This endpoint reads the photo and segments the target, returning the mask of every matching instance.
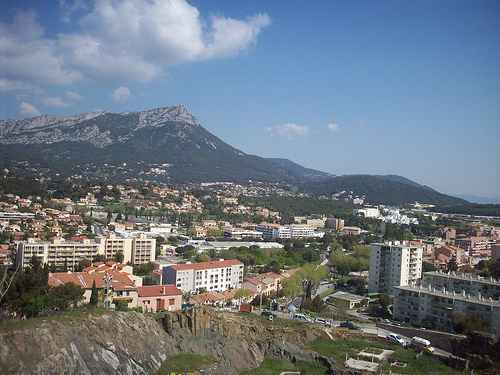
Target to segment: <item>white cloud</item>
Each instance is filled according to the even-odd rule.
[[[145,83],[163,75],[166,68],[188,62],[231,57],[254,46],[261,31],[270,24],[270,18],[265,14],[258,14],[243,20],[237,20],[218,15],[206,20],[201,18],[198,9],[184,0],[121,0],[97,0],[89,4],[78,0],[71,2],[66,0],[61,3],[62,20],[66,22],[70,21],[77,29],[74,33],[61,33],[53,38],[46,37],[34,11],[18,11],[12,23],[0,23],[0,64],[2,68],[2,78],[32,84],[69,85],[84,79],[94,80],[106,85],[119,85],[134,81]]]
[[[337,133],[342,131],[342,128],[337,124],[328,124],[327,127],[328,130],[334,133]]]
[[[268,127],[263,130],[268,133],[269,133],[274,137],[288,139],[292,140],[295,139],[305,138],[309,136],[309,126],[301,126],[291,123],[282,125],[276,126],[274,128]]]
[[[42,103],[46,106],[57,107],[68,107],[74,104],[71,103],[68,103],[64,101],[59,97],[42,97],[41,99]]]
[[[130,98],[131,94],[128,88],[123,86],[122,86],[115,90],[111,96],[114,101],[117,102],[124,102],[128,100]]]
[[[22,117],[33,117],[40,116],[41,112],[34,106],[28,103],[24,102],[23,101],[20,105],[20,112],[19,112]]]
[[[83,98],[78,92],[66,91],[66,96],[70,99],[76,101],[81,101]]]

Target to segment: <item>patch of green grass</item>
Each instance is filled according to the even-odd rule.
[[[416,352],[402,348],[398,348],[390,358],[388,363],[383,366],[384,372],[388,373],[391,369],[395,372],[403,374],[444,374],[457,375],[463,373],[446,365],[437,358],[425,354],[416,359]],[[394,367],[391,368],[390,363],[397,362],[407,363],[408,364],[406,368]]]
[[[285,371],[289,371],[302,372],[309,375],[325,375],[329,373],[327,367],[320,363],[298,362],[294,364],[289,363],[281,359],[265,357],[260,367],[253,370],[240,373],[243,375],[278,375]]]
[[[308,347],[313,350],[319,353],[332,358],[340,362],[344,362],[347,354],[349,357],[358,356],[358,353],[366,349],[367,347],[367,341],[359,339],[343,339],[339,338],[335,340],[332,340],[324,333],[321,338],[309,343]],[[370,348],[388,349],[387,343],[377,342],[370,343]]]
[[[213,357],[209,356],[203,356],[195,354],[180,354],[175,356],[167,358],[162,364],[156,375],[166,375],[174,373],[179,374],[186,374],[195,372],[199,370],[206,365],[217,362]]]

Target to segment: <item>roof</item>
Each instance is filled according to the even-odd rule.
[[[340,292],[334,293],[334,294],[329,297],[331,297],[347,301],[357,301],[365,299],[367,297],[365,297],[358,295],[347,293],[339,291]]]
[[[182,292],[174,285],[153,285],[149,286],[142,286],[138,287],[139,298],[140,297],[164,296],[182,295]]]
[[[244,280],[244,282],[248,282],[258,286],[259,285],[261,285],[261,282],[258,280],[254,278],[245,277]]]
[[[235,265],[239,265],[243,266],[243,263],[237,260],[227,260],[223,261],[204,262],[200,263],[181,264],[169,266],[178,271],[181,270],[187,270],[191,269],[200,270],[229,267]]]
[[[56,286],[70,282],[76,285],[78,285],[85,289],[91,289],[95,279],[97,289],[104,289],[103,273],[97,273],[73,272],[71,273],[50,273],[48,279],[48,284],[51,286]],[[113,278],[111,282],[114,290],[135,290],[138,288],[134,286],[134,281],[128,278],[127,274],[117,273],[112,273]]]

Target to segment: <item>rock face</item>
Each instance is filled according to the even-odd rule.
[[[314,352],[300,349],[298,345],[303,345],[317,338],[321,333],[308,327],[298,330],[277,325],[263,323],[255,317],[244,317],[230,313],[220,313],[208,308],[194,308],[166,314],[160,323],[148,316],[136,313],[111,313],[107,315],[72,318],[59,317],[47,320],[40,324],[21,329],[4,328],[0,332],[0,373],[4,374],[150,374],[157,370],[166,358],[181,353],[193,353],[213,356],[219,363],[204,369],[204,374],[235,374],[258,367],[266,355],[290,361],[317,361],[329,366],[331,374],[351,374],[333,361]]]

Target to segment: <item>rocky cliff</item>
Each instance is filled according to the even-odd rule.
[[[209,308],[194,308],[167,314],[159,322],[143,314],[114,312],[102,315],[87,315],[83,317],[60,316],[37,322],[26,322],[21,328],[5,327],[0,330],[0,373],[21,374],[150,374],[157,370],[166,358],[181,353],[193,353],[213,356],[218,362],[217,366],[204,369],[204,374],[235,374],[258,367],[266,355],[291,361],[318,361],[328,366],[332,374],[351,374],[333,361],[314,352],[300,349],[299,346],[307,343],[319,336],[321,331],[305,327],[301,329],[291,328],[276,324],[267,324],[256,317],[217,312]]]

